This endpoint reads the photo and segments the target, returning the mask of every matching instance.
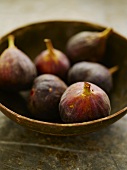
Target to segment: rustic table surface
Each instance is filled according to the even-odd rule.
[[[0,113],[0,170],[62,170],[127,170],[127,115],[112,125],[100,131],[86,135],[79,136],[73,137],[60,137],[44,135],[30,131],[18,125]],[[4,1],[0,0],[0,37],[18,27],[31,23],[45,20],[56,19],[66,19],[81,20],[93,22],[106,26],[111,26],[118,32],[127,37],[127,0],[63,0],[35,0],[8,0]]]

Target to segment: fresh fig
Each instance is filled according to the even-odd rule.
[[[5,90],[8,91],[16,91],[25,90],[31,87],[32,84],[34,79],[37,75],[37,71],[35,66],[34,64],[26,54],[25,54],[14,45],[14,37],[13,35],[9,35],[8,38],[9,43],[9,47],[6,49],[4,51],[1,55],[0,58],[0,88]]]
[[[70,63],[69,60],[66,55],[62,52],[58,50],[53,48],[52,44],[50,39],[45,39],[44,42],[46,43],[47,49],[41,52],[35,59],[35,64],[39,74],[53,74],[58,76],[63,79],[66,77],[67,71],[68,71],[70,67]]]
[[[87,82],[78,82],[74,84],[70,86],[69,86],[63,94],[60,101],[59,105],[60,115],[63,122],[68,123],[76,123],[81,122],[90,121],[105,117],[109,115],[110,115],[111,107],[109,98],[107,94],[99,87],[91,83]]]
[[[97,32],[87,31],[80,32],[74,35],[68,40],[67,45],[67,54],[69,58],[72,63],[75,63],[79,61],[92,61],[97,62],[102,60],[103,59],[106,48],[107,40],[109,36],[112,32],[112,29],[110,28],[108,28],[101,32]]]
[[[105,66],[101,64],[92,62],[84,61],[76,63],[72,66],[68,73],[68,83],[71,84],[82,81],[87,81],[92,83],[95,84],[100,87],[105,91],[108,93],[109,93],[113,85],[113,81],[112,76],[110,69],[109,69]],[[117,69],[117,67],[112,67],[115,69]],[[113,72],[113,69],[112,70]]]
[[[44,74],[39,76],[34,80],[34,83],[32,89],[31,89],[29,98],[28,103],[28,108],[32,117],[39,120],[53,122],[60,122],[61,120],[59,113],[59,102],[61,97],[63,93],[66,89],[67,87],[66,85],[61,79],[54,75],[48,74]]]

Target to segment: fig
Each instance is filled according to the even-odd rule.
[[[67,54],[69,58],[72,63],[75,63],[79,61],[92,61],[97,62],[102,60],[104,56],[106,48],[107,40],[109,36],[112,32],[112,29],[110,28],[108,28],[101,32],[83,31],[78,33],[74,35],[68,40],[66,50],[67,50]]]
[[[7,91],[16,91],[25,90],[31,87],[32,84],[34,79],[37,75],[37,71],[35,66],[34,64],[27,55],[15,46],[14,41],[14,37],[13,35],[9,35],[8,37],[8,41],[9,45],[7,49],[4,50],[0,57],[0,88]]]
[[[113,80],[112,76],[113,72],[115,72],[118,68],[118,66],[115,66],[111,68],[111,70],[109,69],[105,66],[99,63],[96,63],[88,61],[82,61],[77,63],[72,66],[68,73],[68,83],[71,84],[82,81],[87,81],[97,85],[98,86],[102,88],[105,92],[109,93],[113,86]]]
[[[41,52],[35,59],[35,64],[38,71],[38,74],[53,74],[58,76],[63,79],[66,77],[67,71],[68,71],[70,67],[70,63],[69,60],[66,55],[62,52],[56,49],[54,49],[52,43],[50,39],[44,39],[45,44],[46,42],[47,49]]]
[[[28,108],[32,117],[39,120],[53,122],[60,122],[61,120],[59,113],[59,102],[62,95],[65,90],[66,90],[67,86],[60,78],[54,75],[50,74],[45,74],[38,76],[34,81],[33,86],[30,92],[30,95],[28,101]]]
[[[109,98],[107,94],[99,87],[89,82],[78,82],[74,84],[73,84],[67,88],[65,92],[63,94],[60,101],[59,106],[60,115],[63,122],[68,123],[72,123],[85,122],[94,120],[105,117],[109,115],[110,115],[111,107]]]

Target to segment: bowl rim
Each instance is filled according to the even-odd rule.
[[[19,31],[26,28],[38,25],[39,24],[43,24],[41,23],[45,24],[48,23],[46,24],[51,23],[71,23],[69,22],[76,23],[80,23],[88,25],[100,30],[100,31],[105,29],[109,27],[109,26],[98,23],[91,21],[86,20],[82,20],[78,19],[80,20],[72,19],[44,19],[46,20],[31,22],[27,23],[20,25],[22,26],[17,26],[17,27],[11,30],[5,34],[1,36],[0,41],[1,42],[3,40],[9,35],[16,32],[17,31]],[[127,36],[126,38],[125,36],[120,34],[119,32],[113,30],[115,29],[111,27],[109,28],[112,28],[113,32],[118,35],[122,38],[126,40],[127,40]]]
[[[99,122],[103,123],[105,121],[111,119],[109,120],[113,119],[113,118],[118,116],[122,113],[126,112],[127,110],[127,106],[122,109],[121,110],[114,113],[108,116],[98,119],[86,122],[74,123],[61,123],[47,122],[39,120],[34,119],[24,116],[21,115],[11,110],[2,104],[0,102],[0,109],[2,113],[3,113],[1,109],[2,107],[2,109],[7,111],[8,113],[12,115],[16,118],[18,119],[27,120],[28,122],[32,122],[33,124],[33,122],[37,124],[49,125],[50,126],[64,127],[68,127],[81,126],[93,124],[99,123]]]

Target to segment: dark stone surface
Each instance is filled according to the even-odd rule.
[[[13,169],[22,170],[52,170],[50,169],[57,170],[64,170],[62,169],[72,170],[126,170],[127,166],[127,133],[127,116],[125,116],[120,120],[108,127],[104,129],[97,132],[86,135],[77,136],[69,137],[61,137],[44,135],[31,131],[20,126],[10,120],[6,117],[0,113],[0,164],[1,170],[15,170]]]

